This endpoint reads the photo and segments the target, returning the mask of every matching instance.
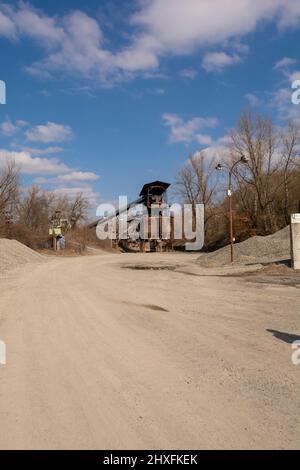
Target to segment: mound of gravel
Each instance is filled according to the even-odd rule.
[[[240,264],[256,264],[276,262],[290,259],[290,229],[289,226],[273,234],[265,237],[259,236],[255,236],[241,243],[235,244],[234,249],[234,253],[235,263]],[[206,254],[202,254],[197,260],[201,265],[209,267],[216,267],[230,264],[230,245],[229,245],[214,252]]]
[[[7,271],[20,267],[29,263],[34,263],[42,261],[44,259],[43,256],[36,252],[19,242],[14,240],[4,239],[0,238],[0,278],[4,276]]]

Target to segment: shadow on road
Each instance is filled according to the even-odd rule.
[[[276,330],[269,329],[265,330],[273,334],[274,337],[289,344],[291,344],[295,341],[300,341],[300,336],[283,332],[278,331]]]

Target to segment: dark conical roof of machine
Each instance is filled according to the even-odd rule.
[[[144,185],[140,193],[140,196],[146,195],[150,189],[154,188],[153,189],[157,194],[161,194],[163,193],[169,188],[170,184],[165,182],[159,181],[153,181],[155,182],[148,183]]]

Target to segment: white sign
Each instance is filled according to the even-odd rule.
[[[292,214],[291,217],[291,222],[294,223],[300,223],[300,213],[296,213],[298,214]]]
[[[3,340],[2,342],[0,339],[0,366],[2,365],[6,365],[6,345]]]

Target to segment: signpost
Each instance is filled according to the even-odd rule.
[[[292,214],[291,217],[291,223],[290,227],[291,231],[291,253],[292,265],[293,269],[298,270],[300,270],[300,213],[296,213],[298,214]]]
[[[52,236],[53,242],[53,247],[54,251],[59,251],[60,247],[59,240],[58,236],[62,235],[62,221],[60,215],[60,211],[56,211],[55,216],[51,221],[51,226],[49,229],[49,235]]]

